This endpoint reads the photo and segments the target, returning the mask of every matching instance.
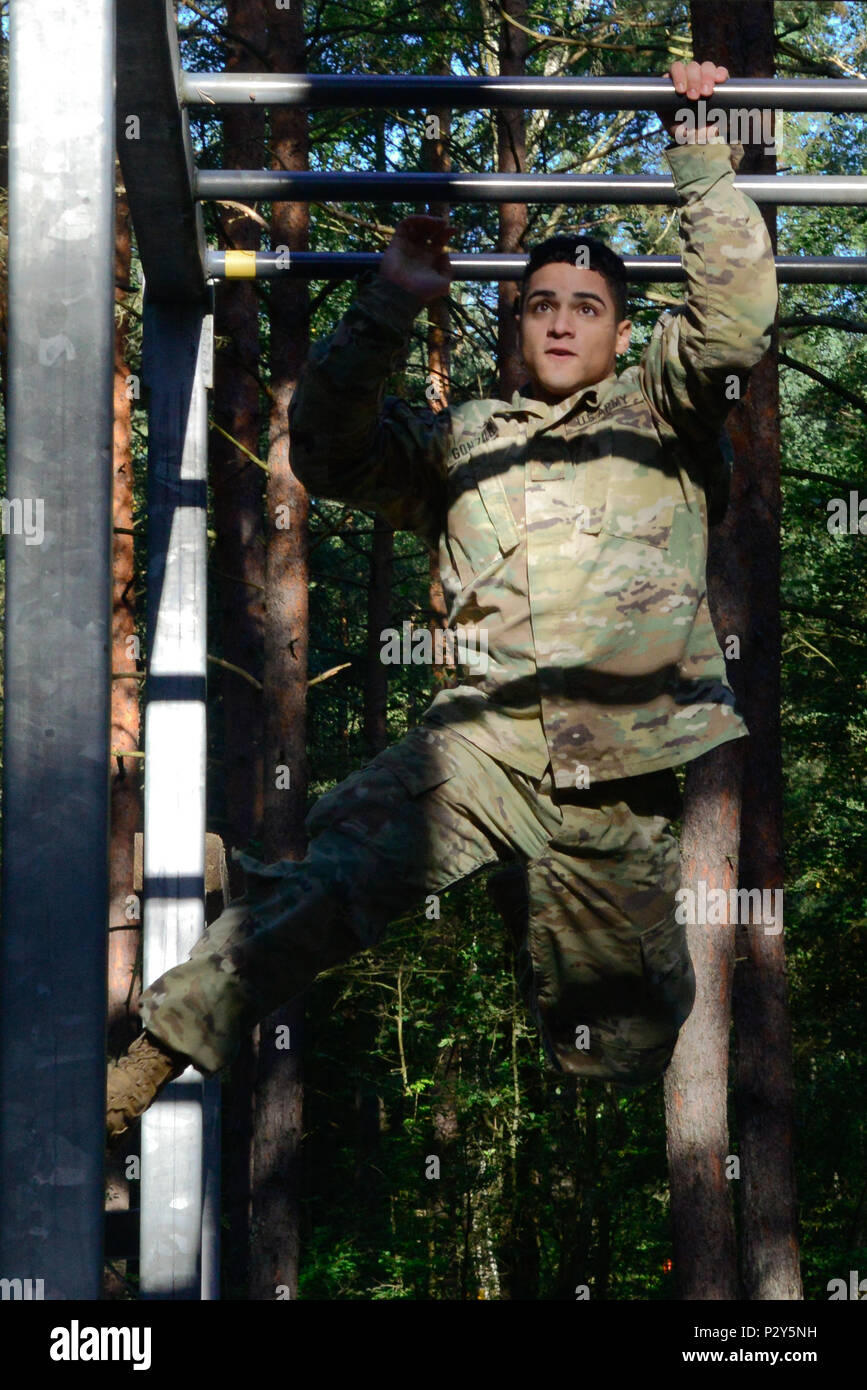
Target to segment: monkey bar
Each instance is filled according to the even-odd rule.
[[[233,105],[296,105],[308,108],[356,107],[360,109],[449,107],[479,109],[547,109],[565,107],[587,111],[678,110],[686,103],[665,77],[563,76],[559,77],[501,76],[334,74],[181,73],[180,98],[185,106],[223,107]],[[867,84],[860,78],[823,79],[819,78],[729,79],[708,100],[708,108],[758,108],[802,112],[867,111]]]
[[[278,252],[229,251],[209,249],[207,253],[207,273],[212,279],[267,278],[288,274],[303,279],[346,279],[377,268],[382,258],[381,253],[347,252]],[[778,283],[867,283],[867,257],[776,256]],[[459,282],[513,280],[522,276],[529,257],[509,254],[459,255],[449,257],[454,280]],[[673,256],[626,256],[622,257],[630,283],[679,283],[686,280],[681,258]]]
[[[469,203],[505,202],[648,205],[675,205],[678,199],[672,178],[654,175],[599,175],[476,173],[307,172],[280,170],[198,170],[194,184],[197,199],[239,199],[313,202],[352,200]],[[859,205],[867,201],[867,176],[735,176],[734,184],[759,204],[792,205]]]
[[[205,247],[200,200],[222,198],[671,203],[671,181],[657,176],[195,170],[187,110],[253,103],[310,107],[565,107],[590,111],[676,109],[682,102],[665,79],[184,73],[180,66],[172,0],[78,0],[72,23],[67,0],[11,0],[9,183],[10,242],[8,467],[4,725],[2,934],[0,960],[0,1279],[44,1282],[46,1299],[96,1299],[102,1288],[112,522],[112,418],[115,136],[145,278],[144,380],[149,392],[147,674],[145,728],[144,983],[184,957],[204,926],[207,391],[211,383],[212,283],[223,276],[293,274],[309,279],[343,277],[378,264],[373,253],[229,253]],[[217,1093],[190,1068],[144,1117],[142,1128],[141,1293],[150,1299],[218,1297]],[[732,80],[712,98],[714,107],[810,111],[864,111],[867,84],[857,79]],[[773,204],[861,205],[867,179],[835,175],[738,178],[757,201]],[[864,283],[866,257],[777,257],[778,277],[788,283]],[[451,261],[458,279],[511,279],[521,274],[524,256],[456,256]],[[628,272],[636,282],[681,280],[676,257],[626,257]]]

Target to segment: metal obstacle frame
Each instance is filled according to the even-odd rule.
[[[147,669],[145,730],[144,937],[146,982],[184,957],[204,927],[207,395],[211,383],[213,282],[225,276],[349,277],[380,262],[371,253],[227,253],[205,245],[200,201],[210,197],[327,198],[459,201],[674,202],[672,182],[659,176],[349,173],[195,170],[188,111],[237,104],[380,107],[673,109],[683,103],[665,79],[241,74],[182,72],[172,0],[78,0],[72,24],[66,0],[11,0],[8,508],[43,502],[44,534],[40,541],[20,529],[7,536],[3,806],[2,936],[0,940],[0,1279],[42,1282],[48,1299],[97,1299],[101,1295],[104,1252],[104,1132],[111,618],[114,149],[118,149],[145,278],[144,379],[149,389]],[[218,1085],[191,1069],[168,1088],[142,1121],[141,1291],[144,1298],[218,1298]],[[730,80],[713,105],[801,111],[867,111],[867,84],[859,79]],[[736,177],[756,201],[772,204],[851,205],[867,201],[865,177]],[[865,283],[867,257],[776,257],[778,278],[785,283]],[[459,281],[515,279],[526,256],[456,254],[450,261]],[[625,257],[633,282],[683,279],[678,257]]]

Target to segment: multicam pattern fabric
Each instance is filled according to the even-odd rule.
[[[141,1018],[148,1031],[210,1075],[233,1061],[243,1034],[285,1001],[295,997],[324,969],[379,941],[388,923],[446,888],[501,861],[521,865],[525,876],[520,982],[524,997],[538,1023],[549,1065],[554,1070],[636,1086],[656,1079],[665,1067],[694,998],[694,979],[683,926],[677,923],[678,845],[669,825],[680,809],[676,778],[671,770],[582,790],[557,791],[549,770],[539,782],[495,760],[453,731],[419,727],[318,799],[306,820],[311,845],[303,862],[283,860],[269,865],[236,853],[247,874],[247,891],[210,926],[187,961],[164,974],[142,993]]]
[[[437,695],[421,726],[318,800],[306,820],[311,843],[305,861],[265,864],[241,855],[249,890],[208,929],[188,960],[159,978],[142,995],[141,1020],[152,1034],[211,1074],[234,1059],[243,1032],[307,986],[320,971],[377,942],[390,920],[499,860],[522,865],[523,988],[554,1069],[638,1086],[661,1075],[692,1005],[695,984],[682,925],[677,923],[678,848],[669,823],[679,812],[674,766],[744,732],[708,612],[705,575],[707,524],[724,510],[730,457],[719,431],[734,398],[769,345],[777,295],[772,249],[757,207],[733,187],[732,150],[719,146],[676,148],[666,153],[679,192],[688,295],[681,311],[662,314],[638,365],[550,406],[516,392],[511,401],[473,401],[436,412],[384,394],[385,380],[404,363],[418,299],[381,279],[363,287],[331,337],[314,344],[290,408],[292,467],[312,493],[372,509],[436,547],[452,625],[486,627],[489,666]]]
[[[778,295],[772,248],[758,208],[732,183],[741,148],[718,145],[676,147],[665,152],[682,202],[680,219],[687,292],[682,308],[661,315],[638,365],[550,406],[515,391],[511,402],[477,399],[436,412],[384,393],[384,383],[405,362],[412,323],[423,306],[414,295],[381,278],[363,287],[333,334],[313,345],[289,411],[292,469],[313,494],[377,510],[396,528],[414,531],[437,549],[451,627],[486,627],[488,663],[484,673],[467,668],[457,684],[440,692],[423,718],[428,726],[450,727],[520,771],[539,778],[551,761],[557,787],[635,775],[679,764],[747,731],[725,679],[725,663],[710,619],[705,578],[708,525],[724,511],[730,455],[722,423],[769,344]]]

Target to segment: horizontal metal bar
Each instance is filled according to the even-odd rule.
[[[652,175],[588,175],[485,173],[385,173],[377,171],[341,172],[218,169],[196,171],[195,194],[198,199],[262,199],[305,202],[345,201],[474,203],[483,202],[618,204],[677,204],[678,196],[671,177]],[[796,205],[861,204],[867,202],[867,176],[750,176],[736,176],[733,182],[758,204]]]
[[[570,106],[580,110],[674,110],[689,104],[674,89],[668,78],[634,76],[562,77],[342,74],[264,74],[183,72],[181,82],[181,100],[188,106],[268,105],[289,104],[309,108],[352,106],[358,108],[407,107],[501,108],[514,107],[528,109]],[[712,104],[718,108],[745,107],[795,111],[858,111],[867,109],[867,81],[859,78],[824,79],[808,78],[762,79],[731,79],[713,93]]]
[[[348,279],[364,271],[378,269],[383,253],[351,252],[293,252],[287,257],[285,252],[229,253],[228,269],[226,251],[210,249],[207,256],[208,273],[211,278],[268,278],[287,274],[302,279]],[[778,282],[785,283],[867,283],[867,257],[777,256],[775,260]],[[454,255],[449,258],[455,281],[494,281],[520,279],[528,260],[526,256],[504,254]],[[682,282],[686,276],[679,256],[627,256],[623,257],[629,281],[635,283]]]

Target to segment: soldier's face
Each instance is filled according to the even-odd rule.
[[[526,288],[522,312],[518,322],[519,345],[535,398],[554,405],[584,387],[596,384],[615,370],[616,354],[627,350],[631,332],[631,320],[618,321],[614,302],[606,280],[599,272],[564,262],[551,262],[534,271]]]

